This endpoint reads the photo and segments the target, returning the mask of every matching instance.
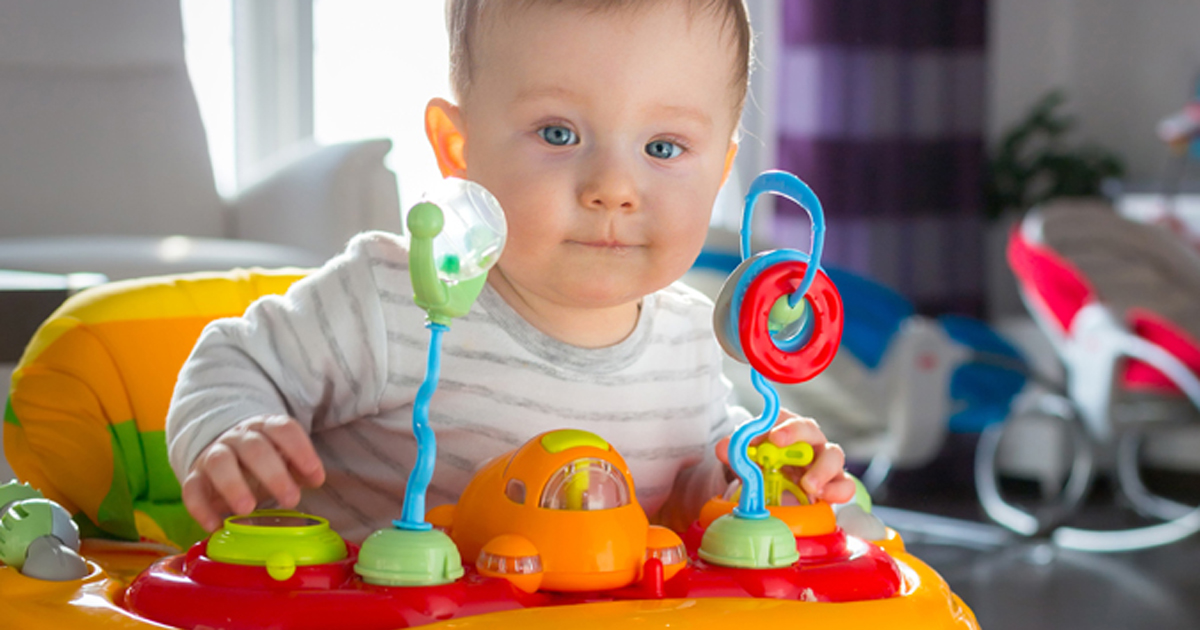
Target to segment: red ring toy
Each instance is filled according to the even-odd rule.
[[[809,380],[825,369],[833,359],[839,346],[844,321],[840,296],[833,284],[823,270],[818,271],[806,296],[814,317],[811,340],[798,351],[789,353],[779,348],[771,337],[768,327],[769,312],[779,298],[793,293],[799,288],[807,268],[807,263],[798,261],[785,261],[770,266],[752,280],[743,298],[739,313],[739,337],[744,355],[751,365],[770,380],[782,383],[793,384]]]

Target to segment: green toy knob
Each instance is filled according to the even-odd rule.
[[[434,529],[421,531],[389,528],[376,531],[363,542],[354,571],[370,584],[389,586],[428,586],[451,583],[464,575],[460,554],[453,542],[444,532]]]
[[[0,561],[16,569],[26,576],[48,580],[72,580],[88,574],[88,565],[76,554],[80,544],[78,529],[64,508],[52,501],[41,497],[7,501],[0,513]],[[3,498],[10,498],[16,494],[29,494],[10,484],[0,489],[6,490]]]
[[[411,234],[415,237],[425,239],[433,239],[442,231],[444,224],[444,216],[434,203],[422,202],[413,207],[408,214],[407,226]],[[432,211],[429,207],[434,208],[436,212]]]
[[[16,480],[0,485],[0,516],[11,503],[27,499],[39,498],[44,498],[44,495],[39,491],[35,489],[27,483],[18,483]]]
[[[777,333],[794,328],[798,328],[796,324],[802,324],[808,310],[807,300],[802,299],[793,307],[788,304],[790,296],[784,295],[777,300],[770,310],[768,316],[768,330],[772,333]]]
[[[247,515],[232,516],[225,520],[223,528],[214,533],[207,541],[206,556],[218,562],[264,567],[274,580],[283,581],[292,577],[297,567],[324,564],[338,561],[347,557],[348,553],[344,540],[330,527],[326,519],[290,510],[260,510]]]
[[[407,223],[411,236],[409,252],[409,266],[416,304],[427,312],[430,322],[448,326],[451,320],[467,313],[485,284],[488,270],[497,261],[505,243],[507,231],[504,215],[495,197],[477,183],[449,177],[427,200],[417,204],[408,212]]]
[[[698,554],[704,561],[720,566],[759,569],[779,568],[791,565],[799,559],[795,537],[788,526],[779,518],[749,519],[739,518],[731,514],[726,514],[713,521],[705,531]]]

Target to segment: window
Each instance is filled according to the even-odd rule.
[[[424,135],[424,106],[432,96],[450,97],[447,42],[442,2],[381,0],[181,0],[189,71],[205,123],[218,191],[228,197],[238,192],[239,174],[252,173],[254,165],[238,164],[239,142],[252,148],[241,153],[252,156],[283,148],[261,145],[290,141],[289,135],[247,128],[280,119],[305,119],[311,105],[312,135],[319,145],[381,136],[392,139],[394,147],[386,162],[399,179],[401,206],[408,207],[442,178]],[[291,59],[302,73],[311,61],[312,95],[269,94],[259,98],[238,97],[238,101],[256,103],[267,101],[279,109],[250,115],[236,111],[234,79],[235,49],[242,46],[255,47],[261,42],[285,46],[295,44],[288,54],[303,56],[311,54],[311,59]],[[743,138],[738,160],[741,177],[731,177],[731,190],[723,190],[713,222],[736,226],[740,224],[742,191],[752,175],[769,165],[770,145],[764,143],[764,105],[772,99],[763,87],[769,74],[759,69],[754,76],[752,100],[747,104]],[[311,1],[312,46],[287,41],[296,24],[283,27],[267,18],[251,27],[234,21],[250,7],[262,15],[282,16],[304,11]],[[774,0],[751,0],[751,10],[760,12]],[[769,214],[770,199],[764,199],[755,218]],[[758,59],[762,59],[771,48],[760,44]],[[258,70],[273,76],[270,67]],[[263,32],[271,27],[285,32]],[[306,89],[302,80],[295,87]]]
[[[567,464],[558,470],[546,484],[539,502],[539,507],[550,509],[567,510],[600,510],[617,508],[630,504],[630,491],[623,475],[608,462],[597,458],[579,458]]]
[[[375,0],[314,0],[314,134],[317,142],[323,144],[373,137],[389,137],[395,143],[387,163],[399,179],[402,208],[409,206],[441,179],[435,160],[424,134],[424,107],[433,96],[450,97],[447,35],[444,28],[444,2]]]
[[[521,480],[514,478],[508,481],[505,487],[505,493],[506,497],[515,503],[523,505],[525,501],[526,493],[525,485]]]
[[[186,61],[205,127],[217,190],[224,196],[232,196],[237,191],[235,162],[234,123],[233,39],[232,0],[181,0]]]
[[[419,195],[441,179],[433,155],[424,137],[423,108],[431,96],[449,97],[448,52],[442,2],[398,2],[387,0],[312,0],[313,137],[319,145],[367,138],[388,137],[395,144],[387,163],[399,179],[402,205],[411,205]],[[234,92],[235,32],[235,0],[181,0],[189,72],[205,124],[218,190],[228,197],[238,192],[238,172],[247,173],[246,165],[238,165],[236,133],[253,134],[244,121],[237,130]],[[242,34],[239,45],[255,38],[274,41],[277,33],[251,32]],[[305,103],[278,102],[278,108],[303,108]],[[273,26],[268,19],[260,29]]]

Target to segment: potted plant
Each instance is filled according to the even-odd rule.
[[[1062,111],[1067,98],[1060,90],[1053,90],[1038,100],[1022,118],[1005,132],[987,161],[985,179],[985,215],[989,221],[986,257],[988,311],[991,319],[1023,313],[1012,275],[1008,268],[1004,252],[1009,230],[1027,210],[1048,200],[1061,197],[1101,197],[1105,181],[1123,176],[1124,162],[1114,153],[1095,145],[1071,143],[1070,137],[1077,124],[1076,118]]]

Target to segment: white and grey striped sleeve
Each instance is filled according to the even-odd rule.
[[[242,317],[217,320],[206,326],[177,380],[166,423],[169,457],[176,475],[182,479],[199,453],[222,433],[244,419],[263,414],[286,414],[298,420],[309,432],[374,413],[386,381],[386,333],[368,253],[370,233],[352,239],[346,250],[312,275],[295,283],[284,296],[267,296],[255,302]]]

